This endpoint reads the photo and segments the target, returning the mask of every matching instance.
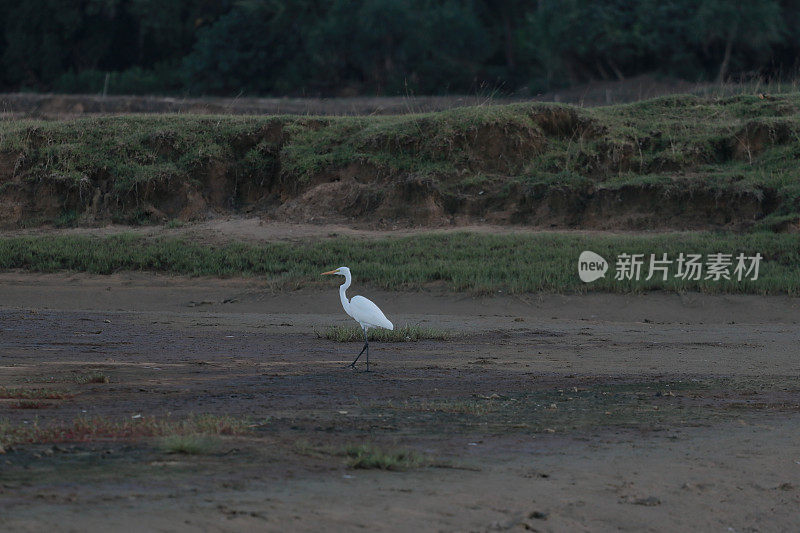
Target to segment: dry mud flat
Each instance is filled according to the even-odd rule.
[[[476,299],[467,296],[358,290],[378,301],[396,323],[418,323],[455,332],[452,340],[373,344],[373,373],[352,372],[343,368],[361,346],[318,338],[313,329],[345,322],[334,289],[272,294],[255,280],[188,279],[146,275],[88,276],[0,274],[0,387],[49,387],[73,394],[35,410],[14,408],[10,400],[0,400],[0,417],[15,423],[53,424],[88,415],[130,420],[135,415],[184,417],[196,412],[249,418],[254,423],[251,435],[224,438],[215,452],[197,456],[167,454],[149,442],[112,441],[15,446],[0,457],[0,529],[11,531],[164,530],[231,531],[408,530],[431,531],[537,530],[542,531],[788,531],[796,529],[800,490],[799,304],[796,299],[689,295],[511,297]],[[413,450],[428,458],[423,466],[405,472],[351,469],[330,449],[362,443]],[[108,375],[110,383],[77,385],[69,376],[94,370]]]

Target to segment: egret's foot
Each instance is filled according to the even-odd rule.
[[[367,372],[373,372],[368,368],[363,369],[365,370],[361,370],[354,364],[350,364],[343,367],[346,369],[350,369],[355,372],[362,372],[360,373]]]

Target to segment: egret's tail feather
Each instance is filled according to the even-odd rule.
[[[379,320],[377,320],[375,326],[389,330],[393,330],[394,328],[393,323],[386,318],[387,317],[383,317]]]

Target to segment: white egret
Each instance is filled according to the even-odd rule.
[[[354,296],[350,299],[347,298],[346,291],[351,284],[352,279],[349,267],[341,267],[336,269],[322,274],[323,275],[340,275],[345,277],[345,282],[340,286],[339,290],[341,302],[345,312],[360,324],[364,333],[365,343],[363,348],[356,358],[349,366],[355,369],[355,365],[362,354],[366,351],[366,371],[369,371],[369,349],[367,331],[371,328],[381,327],[386,329],[393,330],[393,324],[386,317],[376,304],[370,300],[360,295]]]

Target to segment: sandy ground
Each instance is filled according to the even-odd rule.
[[[53,387],[75,395],[34,410],[13,408],[13,400],[0,400],[0,418],[15,424],[65,422],[84,415],[122,418],[210,413],[249,417],[256,428],[252,436],[225,438],[217,452],[197,456],[169,455],[148,441],[18,445],[0,456],[0,529],[7,531],[315,531],[324,530],[429,531],[796,531],[800,494],[800,328],[800,301],[792,298],[700,295],[472,297],[432,292],[394,294],[354,286],[355,291],[376,300],[396,324],[415,323],[452,331],[451,340],[372,344],[373,373],[354,372],[343,367],[361,349],[359,343],[335,343],[314,333],[330,325],[347,324],[334,288],[275,293],[257,279],[192,279],[150,275],[39,275],[0,273],[0,387]],[[349,469],[341,457],[315,451],[363,442],[417,451],[429,458],[427,466],[403,472]],[[70,375],[99,370],[110,377],[110,384],[76,385]]]

